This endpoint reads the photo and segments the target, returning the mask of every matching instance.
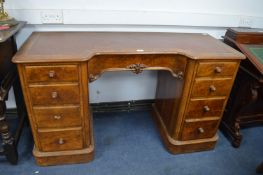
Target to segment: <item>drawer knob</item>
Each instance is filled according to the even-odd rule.
[[[204,106],[204,110],[205,112],[209,112],[210,110],[211,109],[207,106]]]
[[[63,138],[59,138],[58,143],[59,144],[61,145],[65,143],[65,142]]]
[[[199,128],[198,129],[199,133],[204,133],[204,129],[201,127]]]
[[[214,70],[215,72],[216,73],[221,73],[222,72],[222,68],[217,66],[217,68],[216,66]]]
[[[52,92],[51,95],[52,98],[55,99],[58,97],[58,93],[56,92]]]
[[[51,70],[51,72],[50,70],[48,74],[49,78],[54,78],[55,76],[55,71]]]
[[[212,84],[209,88],[210,92],[215,92],[216,91],[216,87],[213,85]]]
[[[56,115],[55,114],[54,119],[59,120],[61,119],[61,116],[60,115]]]

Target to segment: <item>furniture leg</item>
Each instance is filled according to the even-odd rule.
[[[257,167],[256,172],[259,173],[263,173],[263,162]]]
[[[0,104],[0,132],[2,139],[3,148],[5,153],[5,155],[8,161],[12,164],[17,164],[18,156],[18,155],[15,144],[14,139],[11,134],[9,130],[9,127],[7,122],[6,121],[6,115],[5,117],[6,110],[6,106],[5,101],[1,101]]]
[[[14,136],[15,140],[15,142],[16,146],[19,141],[21,135],[23,126],[24,126],[25,120],[27,120],[27,113],[24,101],[22,92],[21,87],[18,76],[17,71],[16,73],[16,78],[13,84],[14,95],[15,97],[17,111],[17,115],[18,117],[19,123],[18,127]]]

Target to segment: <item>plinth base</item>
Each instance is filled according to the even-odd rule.
[[[187,153],[200,151],[204,151],[214,149],[218,137],[216,134],[214,137],[206,139],[199,139],[195,140],[181,141],[173,139],[168,133],[167,129],[164,124],[164,123],[157,109],[153,103],[153,115],[152,115],[159,129],[162,140],[163,138],[164,144],[165,146],[170,153],[175,154]]]
[[[36,160],[37,164],[41,166],[58,165],[64,164],[83,163],[88,162],[94,159],[94,146],[90,146],[89,148],[79,150],[67,151],[46,152],[42,152],[40,151],[35,147],[34,146],[33,154]]]

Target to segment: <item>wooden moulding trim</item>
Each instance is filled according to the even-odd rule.
[[[169,143],[175,146],[191,145],[196,144],[200,144],[210,142],[215,142],[219,139],[218,138],[217,134],[211,138],[201,139],[195,140],[183,141],[175,140],[169,135],[166,127],[162,120],[160,115],[154,104],[153,105],[153,111],[157,120],[159,120],[156,122],[159,122],[160,128],[162,131],[160,132],[164,132],[164,134],[166,138],[163,139],[167,139]]]
[[[98,55],[120,55],[118,54],[125,55],[138,55],[138,53],[130,52],[96,52],[98,53],[94,53],[87,55],[72,56],[66,55],[50,55],[46,56],[40,55],[31,55],[33,56],[27,55],[26,56],[19,54],[19,53],[14,56],[12,60],[13,63],[33,63],[54,62],[62,62],[60,61],[67,62],[78,62],[87,61],[94,57]],[[160,53],[161,52],[146,52],[140,53],[140,55],[155,54],[166,54],[181,55],[194,60],[211,59],[211,60],[215,59],[219,60],[224,59],[245,59],[245,57],[242,53],[237,53],[239,54],[234,56],[233,54],[225,53],[224,55],[216,56],[212,54],[209,54],[196,56],[191,52],[183,50],[178,49],[178,51],[170,52],[166,52],[164,51]]]
[[[64,156],[78,155],[85,154],[92,154],[94,150],[94,145],[91,145],[87,148],[85,148],[80,150],[76,150],[62,151],[47,152],[43,152],[39,151],[34,145],[33,154],[36,157],[47,157]]]
[[[142,68],[140,72],[136,73],[137,72],[134,72],[134,69],[126,68],[108,68],[103,70],[98,74],[97,75],[89,74],[89,81],[92,82],[98,79],[102,74],[106,72],[121,71],[131,71],[135,73],[137,74],[142,72],[144,70],[165,70],[170,72],[172,76],[179,79],[183,79],[184,74],[183,71],[174,72],[172,69],[165,67],[144,67],[146,68]]]
[[[174,111],[173,116],[176,116],[177,114],[177,121],[173,122],[176,127],[173,126],[174,129],[173,130],[172,137],[175,138],[179,138],[181,133],[181,131],[180,133],[183,124],[183,120],[184,120],[187,107],[189,103],[189,101],[191,94],[191,90],[194,83],[194,81],[193,81],[195,76],[197,67],[198,67],[198,61],[188,60],[188,63],[186,69],[186,77],[183,85],[183,89],[180,100],[180,104],[179,109],[177,113],[175,112]],[[175,120],[175,117],[174,118]]]
[[[25,72],[25,68],[24,64],[19,64],[21,65],[17,65],[19,78],[20,78],[21,87],[24,95],[24,100],[26,103],[27,104],[26,107],[28,115],[29,122],[31,127],[32,134],[34,139],[34,143],[35,143],[37,147],[42,148],[39,146],[41,146],[39,141],[37,133],[37,129],[36,120],[33,114],[33,109],[30,95],[29,90],[27,86],[27,80],[24,78],[26,77]]]

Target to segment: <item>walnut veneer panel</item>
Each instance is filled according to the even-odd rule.
[[[42,152],[43,151],[60,151],[71,150],[82,149],[83,147],[83,143],[82,132],[80,128],[76,129],[74,129],[60,130],[53,131],[47,130],[49,131],[44,130],[40,130],[38,133],[39,138]]]
[[[237,62],[200,62],[197,71],[197,76],[200,77],[216,77],[229,76],[233,76],[238,65]]]
[[[208,99],[191,99],[189,102],[189,104],[186,115],[186,118],[195,118],[212,117],[217,117],[221,116],[223,110],[225,99],[225,98],[218,99],[216,98]]]
[[[143,57],[140,55],[99,55],[95,56],[89,60],[88,68],[89,72],[89,77],[91,81],[93,81],[99,77],[102,72],[107,71],[113,71],[130,70],[134,72],[135,73],[139,73],[143,70],[167,70],[171,72],[174,76],[183,76],[184,71],[185,71],[187,60],[185,56],[178,55],[164,54],[150,54],[148,55],[144,55]],[[103,64],[100,63],[103,62]]]
[[[195,122],[189,121],[185,121],[184,125],[182,129],[182,135],[181,139],[184,141],[185,140],[194,140],[198,139],[209,138],[213,137],[216,133],[218,126],[219,122],[216,120],[208,120],[206,121],[193,121]]]
[[[64,84],[63,86],[59,85],[44,85],[30,86],[29,89],[30,92],[33,105],[49,105],[73,104],[79,104],[79,97],[80,99],[79,90],[79,85],[77,84]]]
[[[27,80],[29,83],[42,82],[63,82],[67,81],[71,82],[71,81],[75,82],[78,81],[78,69],[77,65],[62,65],[56,66],[52,65],[54,66],[28,66],[25,68],[26,72]]]
[[[226,96],[229,92],[231,89],[233,80],[232,78],[229,78],[225,79],[196,79],[194,82],[192,94],[192,97],[206,97],[211,96],[209,97],[216,96]]]
[[[64,107],[58,106],[54,107],[34,107],[33,109],[37,124],[39,128],[60,128],[81,126],[81,120],[80,107],[78,106],[62,106]]]

